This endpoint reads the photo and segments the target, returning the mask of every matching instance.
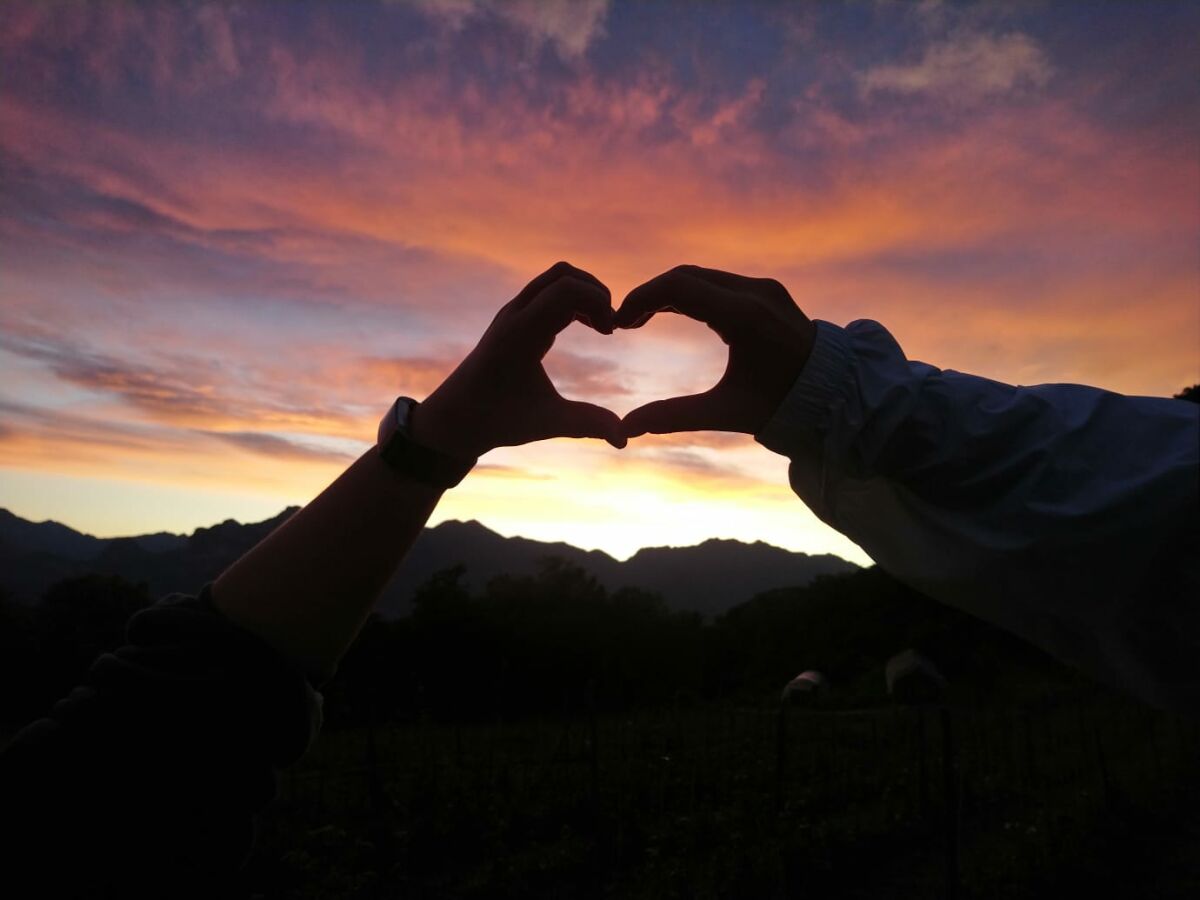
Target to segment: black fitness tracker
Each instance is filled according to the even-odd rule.
[[[460,483],[477,462],[476,458],[461,458],[420,445],[413,440],[410,431],[411,416],[418,403],[414,398],[400,396],[394,403],[380,422],[377,438],[377,444],[380,457],[395,470],[426,484],[443,489],[449,489]]]

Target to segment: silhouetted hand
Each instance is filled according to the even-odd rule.
[[[629,438],[651,433],[705,430],[757,433],[767,423],[798,377],[809,356],[815,337],[815,326],[796,305],[785,288],[774,279],[754,278],[687,265],[677,267],[630,291],[615,315],[614,324],[621,328],[638,328],[661,310],[679,313],[707,324],[730,347],[726,371],[715,386],[704,393],[652,402],[629,412],[623,420],[624,432]]]
[[[590,274],[561,261],[529,283],[514,299],[502,308],[476,346],[443,383],[416,409],[411,426],[414,438],[423,445],[464,457],[476,457],[495,447],[516,445],[554,437],[602,437],[618,449],[626,444],[620,420],[613,412],[592,404],[564,399],[555,389],[541,363],[557,335],[576,319],[604,334],[613,333],[613,314],[610,290]]]

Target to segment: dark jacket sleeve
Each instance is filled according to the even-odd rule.
[[[45,717],[25,727],[0,753],[0,819],[3,823],[7,884],[32,878],[42,896],[222,896],[253,846],[255,815],[275,794],[276,771],[301,757],[320,729],[320,699],[303,674],[259,638],[232,624],[214,609],[207,588],[196,598],[176,594],[135,615],[128,624],[125,645],[97,659],[85,679]]]

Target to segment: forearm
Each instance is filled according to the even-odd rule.
[[[329,674],[353,640],[381,592],[435,508],[443,490],[397,472],[372,448],[320,495],[222,574],[212,589],[213,605],[232,621],[257,634],[318,679]],[[459,461],[472,460],[498,446],[513,446],[557,436],[604,437],[618,447],[625,443],[619,418],[606,409],[560,397],[540,364],[558,333],[578,317],[609,331],[612,313],[608,291],[591,275],[561,262],[534,280],[499,312],[477,346],[411,417],[408,437],[412,443]]]
[[[311,502],[225,571],[212,586],[213,604],[231,620],[257,634],[317,677],[331,672],[356,635],[378,597],[435,508],[442,491],[394,472],[372,447]]]

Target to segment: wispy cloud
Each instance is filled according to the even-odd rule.
[[[632,391],[626,384],[627,373],[622,372],[619,363],[614,360],[602,357],[576,354],[557,348],[546,360],[547,371],[560,393],[573,399],[585,399],[599,402],[628,396]]]
[[[369,357],[360,361],[348,374],[358,383],[376,386],[385,391],[421,397],[431,392],[448,376],[465,353],[465,348],[462,353],[440,358],[426,357]]]
[[[524,32],[537,46],[544,42],[552,45],[567,59],[580,57],[593,42],[604,35],[604,24],[611,0],[416,0],[417,6],[458,29],[472,19],[498,20]]]
[[[205,421],[224,416],[226,411],[216,399],[213,380],[217,367],[210,367],[197,360],[181,361],[170,371],[132,363],[64,342],[46,339],[0,336],[0,349],[45,364],[56,377],[79,387],[107,394],[162,418]]]
[[[102,457],[107,453],[132,450],[156,454],[182,447],[186,442],[186,437],[160,427],[112,420],[71,410],[49,409],[0,397],[0,411],[6,418],[6,431],[2,441],[11,447],[32,438],[47,439],[62,446],[68,453],[72,446],[91,448],[92,454]]]
[[[275,427],[319,434],[361,436],[361,424],[353,413],[330,404],[328,393],[321,390],[322,377],[265,387],[262,381],[271,382],[270,367],[231,369],[215,358],[157,352],[142,353],[138,359],[121,358],[91,349],[86,345],[43,335],[0,335],[0,350],[40,364],[57,380],[85,390],[120,408],[140,414],[144,420],[177,427],[207,427],[238,431],[237,426],[270,424]]]
[[[4,418],[5,428],[0,437],[0,469],[92,476],[103,478],[187,481],[187,476],[213,470],[202,460],[207,455],[203,442],[183,431],[165,426],[122,421],[99,410],[84,411],[67,408],[46,408],[0,397],[0,415]],[[236,469],[227,458],[218,469],[228,481]]]
[[[638,446],[651,447],[660,446],[674,448],[707,448],[715,450],[725,450],[753,446],[753,441],[750,436],[738,433],[707,431],[703,432],[689,432],[670,434],[646,434],[638,439]]]
[[[472,471],[472,475],[481,475],[485,477],[537,481],[549,481],[554,480],[554,476],[546,473],[541,473],[522,467],[491,463],[481,463],[476,465]]]
[[[688,492],[714,491],[726,494],[747,494],[763,490],[768,484],[736,462],[723,458],[720,450],[694,443],[690,446],[642,447],[639,442],[616,464],[622,469],[639,468],[672,482]]]
[[[1030,36],[1017,32],[995,35],[963,31],[948,39],[926,46],[919,60],[906,64],[891,64],[872,67],[861,75],[861,85],[865,93],[890,92],[901,94],[929,94],[948,99],[977,100],[1009,93],[1020,88],[1040,88],[1049,81],[1054,70],[1044,50]]]
[[[325,449],[265,432],[225,432],[202,429],[199,433],[254,453],[274,458],[328,461],[346,463],[353,459],[352,454]]]

